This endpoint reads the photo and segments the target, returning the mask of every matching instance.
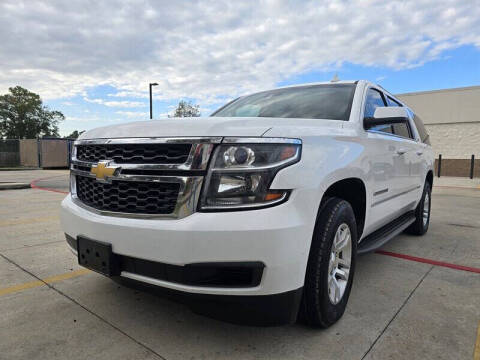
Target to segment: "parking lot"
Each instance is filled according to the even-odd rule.
[[[0,171],[0,181],[18,180],[33,183],[32,189],[0,191],[0,359],[89,359],[93,358],[150,359],[460,359],[480,359],[480,329],[480,189],[439,186],[434,187],[430,230],[425,237],[402,235],[389,242],[380,252],[359,256],[354,283],[346,313],[340,322],[326,330],[311,329],[299,324],[281,327],[249,327],[232,325],[196,315],[183,305],[146,293],[123,287],[102,276],[79,267],[74,256],[67,247],[59,222],[59,205],[68,190],[68,172],[63,170]]]

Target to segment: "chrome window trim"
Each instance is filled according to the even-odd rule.
[[[384,135],[390,137],[398,138],[399,139],[406,140],[410,141],[414,143],[417,143],[416,139],[408,137],[409,138],[391,133],[384,132],[377,130],[371,129],[367,129],[369,130],[364,130],[368,133],[372,133],[375,134]]]

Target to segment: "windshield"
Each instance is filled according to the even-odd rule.
[[[286,88],[267,91],[239,98],[221,108],[210,116],[227,117],[268,117],[291,118],[326,119],[337,120],[348,120],[349,118],[351,107],[356,84],[331,84],[327,85],[314,85]]]

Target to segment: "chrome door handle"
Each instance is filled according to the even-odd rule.
[[[423,151],[420,150],[415,153],[419,156],[421,156],[423,153]]]
[[[406,149],[402,148],[401,148],[396,151],[398,155],[402,155],[406,153],[407,151]]]

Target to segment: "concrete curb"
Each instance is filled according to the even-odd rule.
[[[32,186],[28,183],[24,183],[10,182],[0,182],[0,190],[5,190],[20,189],[24,189],[29,188]]]
[[[40,170],[40,168],[28,167],[0,167],[0,172],[3,171],[27,171],[36,170]]]

